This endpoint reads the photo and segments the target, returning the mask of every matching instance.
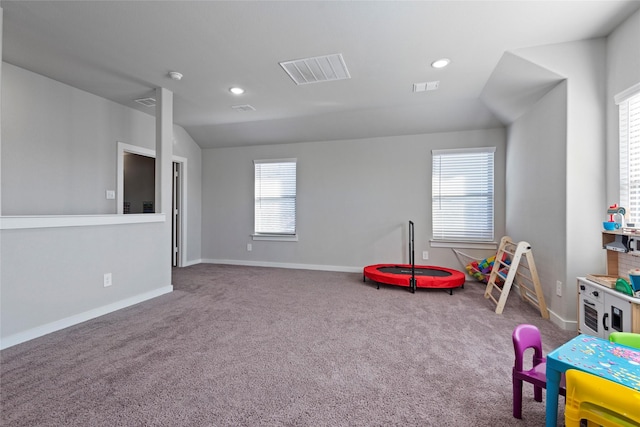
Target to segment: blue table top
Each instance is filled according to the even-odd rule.
[[[551,352],[547,356],[547,365],[555,369],[563,372],[569,369],[576,368],[616,382],[636,390],[640,390],[640,350],[618,344],[611,343],[607,340],[587,335],[579,335]]]

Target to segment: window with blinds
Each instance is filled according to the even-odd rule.
[[[255,235],[292,236],[296,234],[296,159],[284,159],[280,160],[254,160],[255,180]]]
[[[494,240],[494,161],[495,147],[487,147],[474,149],[432,150],[432,216],[433,240],[452,241],[489,242]]]
[[[640,224],[640,83],[615,96],[615,101],[619,107],[619,142],[620,164],[620,206],[625,207],[628,215],[628,222]]]

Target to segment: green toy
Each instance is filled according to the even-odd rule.
[[[635,348],[640,349],[640,334],[636,333],[626,332],[612,332],[609,336],[609,341]]]

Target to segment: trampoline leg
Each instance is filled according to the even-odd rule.
[[[366,282],[366,275],[365,277],[363,273],[363,282],[367,283]],[[378,289],[380,288],[379,283],[380,282],[376,282],[377,286],[377,290]]]
[[[453,289],[450,289],[449,292],[451,296],[453,293]]]

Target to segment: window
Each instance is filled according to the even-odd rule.
[[[492,242],[494,238],[494,160],[495,146],[485,148],[444,150],[432,150],[432,199],[433,237],[434,241]]]
[[[615,100],[619,107],[619,141],[620,163],[620,206],[624,206],[628,214],[628,221],[637,225],[640,221],[640,83],[615,96]]]
[[[279,160],[254,160],[255,180],[255,216],[254,239],[261,237],[277,239],[282,236],[286,240],[294,240],[296,233],[296,159],[283,159]]]

